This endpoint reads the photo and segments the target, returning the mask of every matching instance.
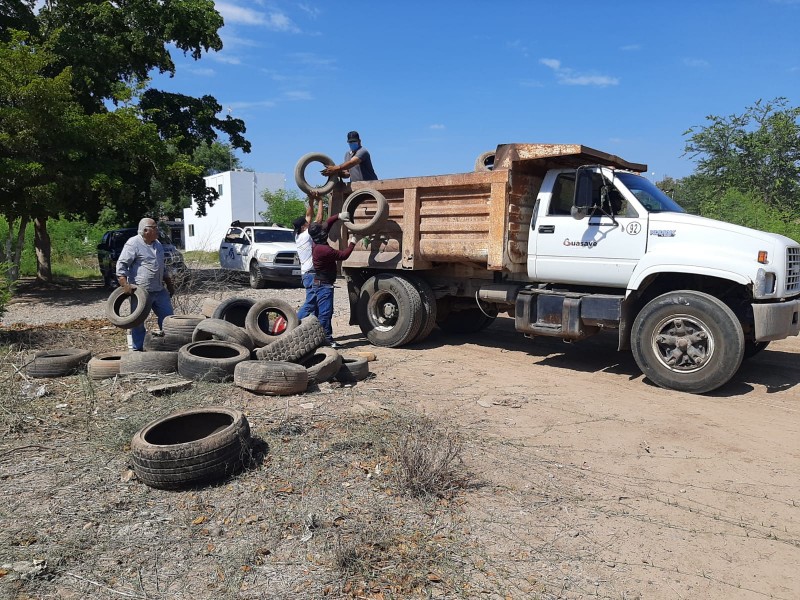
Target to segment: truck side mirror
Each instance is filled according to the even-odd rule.
[[[576,178],[575,191],[573,205],[571,212],[572,217],[578,220],[585,218],[592,205],[593,183],[593,174],[591,170],[579,168],[576,173]]]

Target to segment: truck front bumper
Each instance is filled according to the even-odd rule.
[[[779,303],[763,304],[752,304],[755,320],[754,326],[755,332],[755,341],[760,342],[778,340],[800,334],[800,299],[796,299]]]
[[[301,271],[299,265],[283,265],[265,264],[259,263],[259,269],[262,278],[269,281],[275,281],[296,283],[300,283],[301,279]]]

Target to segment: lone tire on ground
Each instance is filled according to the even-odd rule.
[[[697,394],[708,392],[718,388],[728,382],[741,366],[745,345],[741,325],[732,310],[720,300],[706,293],[694,291],[679,291],[660,295],[644,306],[635,319],[631,331],[631,349],[638,366],[651,381],[660,387]]]
[[[366,188],[352,192],[343,203],[342,212],[350,213],[352,221],[344,223],[350,232],[366,235],[377,232],[381,228],[388,218],[389,208],[386,198],[379,192],[372,189]],[[375,208],[362,206],[366,202],[372,203],[374,200]]]
[[[248,421],[239,410],[220,407],[204,408],[180,411],[150,423],[135,434],[131,442],[131,452],[134,471],[141,482],[153,488],[174,489],[202,484],[224,478],[241,470],[244,457],[249,449],[250,429]]]
[[[59,377],[74,374],[83,371],[91,356],[91,351],[75,348],[63,348],[36,352],[33,358],[26,367],[26,372],[30,377],[39,378],[48,378]]]
[[[313,163],[320,163],[325,166],[335,166],[335,162],[331,158],[324,154],[320,153],[309,153],[300,158],[295,167],[295,181],[299,189],[307,193],[315,192],[321,194],[326,194],[332,191],[338,179],[336,176],[328,176],[326,183],[316,188],[307,182],[305,174],[307,167]]]
[[[362,287],[357,305],[357,318],[360,328],[369,341],[377,346],[392,347],[399,347],[413,340],[421,329],[425,320],[420,293],[408,280],[394,274],[382,273],[369,278]]]
[[[253,361],[245,361],[237,364],[234,371],[234,384],[257,394],[270,395],[291,395],[305,392],[308,386],[309,377],[307,371],[303,366],[289,362],[257,360]]]

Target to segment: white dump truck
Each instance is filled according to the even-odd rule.
[[[498,146],[491,161],[483,160],[475,172],[354,183],[335,188],[353,219],[350,230],[365,237],[343,266],[350,298],[351,319],[375,345],[395,347],[422,341],[436,325],[448,332],[477,332],[488,326],[500,312],[513,316],[516,329],[525,335],[580,340],[604,330],[616,330],[618,350],[630,349],[643,373],[658,386],[694,393],[710,392],[729,381],[745,359],[764,349],[769,342],[800,333],[800,244],[786,237],[689,214],[643,175],[647,167],[577,144],[509,144]]]

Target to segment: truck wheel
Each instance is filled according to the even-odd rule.
[[[333,190],[338,177],[334,176],[329,176],[327,181],[324,185],[317,187],[312,186],[306,181],[305,174],[306,169],[310,164],[315,162],[320,163],[325,166],[333,166],[336,164],[331,158],[324,154],[320,153],[309,153],[300,158],[295,167],[295,180],[298,187],[304,192],[308,193],[315,192],[321,194],[326,194]]]
[[[634,321],[631,332],[631,346],[634,357],[642,372],[659,387],[698,394],[714,390],[728,382],[738,370],[742,361],[745,345],[742,328],[733,311],[720,300],[708,294],[694,291],[669,292],[654,299],[643,308]]]
[[[494,166],[495,156],[495,151],[488,151],[479,155],[476,160],[475,165],[475,172],[485,171],[489,171],[493,170]]]
[[[493,323],[496,317],[496,313],[490,312],[486,313],[479,308],[473,308],[471,309],[452,311],[448,312],[446,316],[440,319],[437,323],[442,330],[451,334],[468,334],[475,333],[484,329]]]
[[[256,261],[252,261],[249,268],[249,279],[250,287],[254,289],[262,289],[266,287],[267,283],[265,279],[261,276],[261,272]]]
[[[369,341],[377,346],[392,347],[399,347],[415,339],[425,319],[420,292],[406,279],[385,272],[372,277],[362,286],[357,306],[357,318],[360,328]]]
[[[406,278],[412,283],[419,293],[421,298],[422,320],[422,324],[419,331],[412,341],[414,343],[422,342],[427,338],[436,325],[437,309],[436,297],[432,288],[428,282],[419,277],[407,276]]]
[[[344,223],[350,232],[366,235],[377,232],[383,225],[388,217],[389,209],[387,200],[381,193],[372,189],[367,188],[351,193],[345,201],[341,210],[350,214],[352,219],[355,217],[356,211],[362,203],[372,200],[376,203],[375,212],[368,221],[360,223],[353,221]],[[359,214],[359,218],[363,216],[369,216],[369,213],[364,215]]]

